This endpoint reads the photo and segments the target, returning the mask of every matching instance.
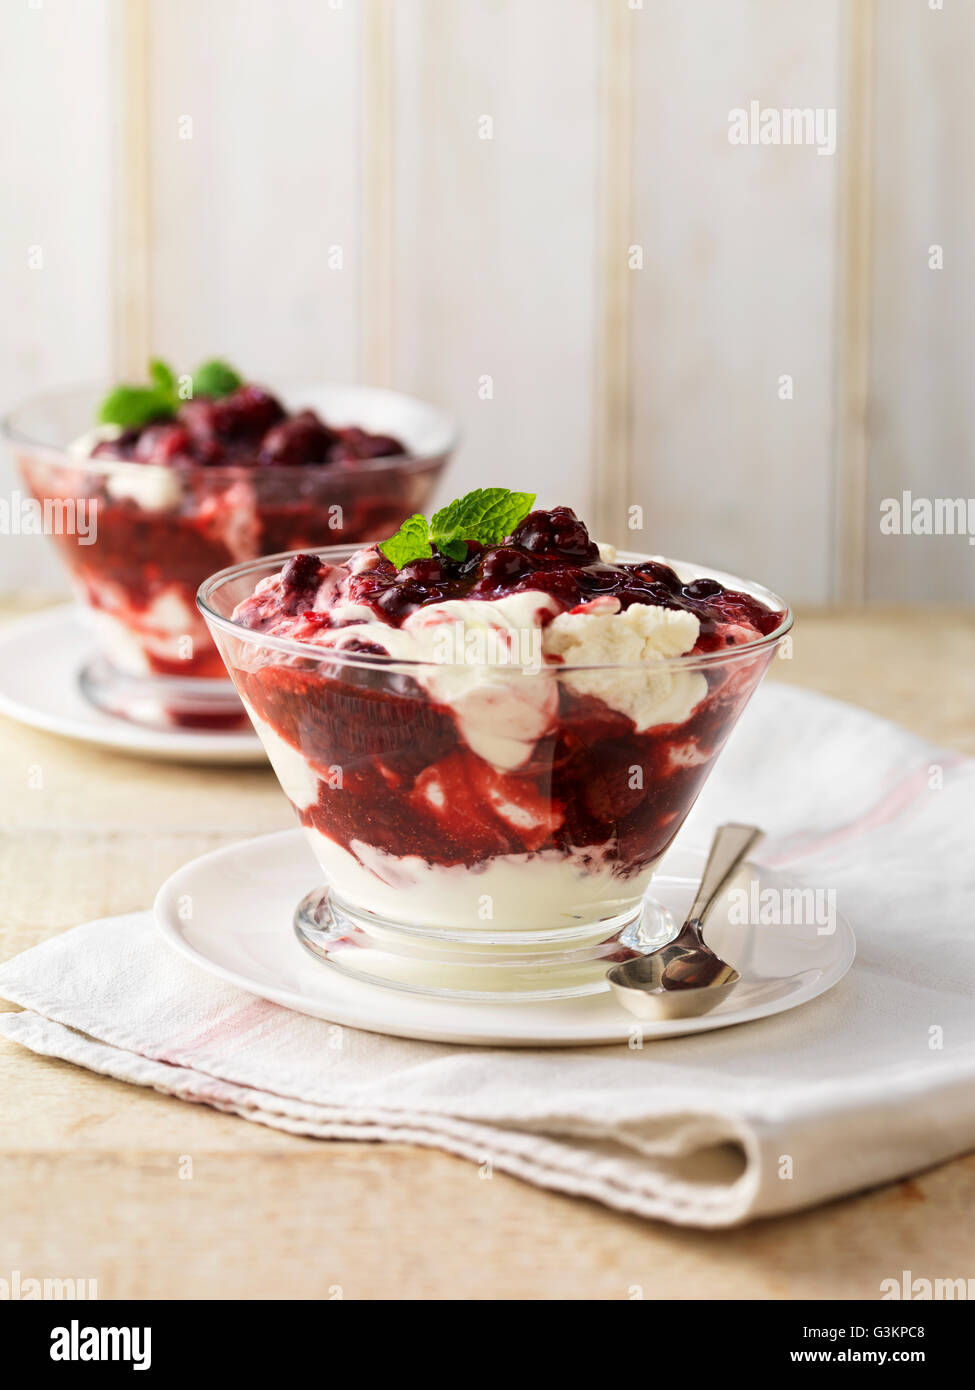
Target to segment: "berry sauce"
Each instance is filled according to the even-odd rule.
[[[530,513],[503,543],[487,548],[468,540],[466,557],[456,561],[438,553],[397,568],[377,549],[364,566],[350,574],[346,600],[371,607],[378,620],[397,627],[422,606],[452,600],[495,600],[518,592],[539,591],[554,597],[565,612],[598,598],[616,598],[622,611],[635,604],[686,610],[697,616],[701,629],[694,653],[706,653],[768,635],[781,623],[785,612],[770,609],[746,593],[726,589],[717,581],[707,577],[684,583],[666,563],[650,560],[628,564],[603,561],[585,526],[567,506]],[[312,555],[293,556],[280,575],[280,589],[270,610],[260,603],[244,603],[238,611],[238,621],[267,632],[282,617],[311,613],[327,568]],[[324,627],[331,625],[327,610],[316,616]]]
[[[341,603],[366,604],[378,621],[397,628],[420,607],[450,599],[493,600],[530,589],[554,596],[564,612],[604,595],[618,599],[621,611],[637,603],[690,610],[701,622],[694,654],[728,653],[699,667],[689,716],[680,723],[656,724],[642,731],[613,705],[558,678],[557,710],[521,765],[501,770],[471,751],[456,715],[409,676],[334,660],[324,647],[320,659],[295,661],[248,641],[234,644],[241,664],[232,673],[240,691],[262,720],[319,771],[317,801],[297,809],[301,821],[356,855],[361,846],[442,866],[479,866],[494,857],[557,852],[584,873],[600,871],[625,880],[645,870],[665,851],[682,823],[720,750],[772,657],[771,647],[735,655],[734,648],[773,633],[786,615],[706,578],[685,584],[668,565],[653,560],[621,565],[602,560],[585,527],[568,508],[532,512],[501,545],[485,548],[468,541],[466,558],[456,562],[438,554],[397,569],[378,552],[360,552],[341,580]],[[258,632],[286,635],[291,625],[309,642],[349,620],[313,608],[328,570],[314,555],[293,556],[271,587],[244,600],[234,612],[235,621]],[[351,649],[382,654],[383,647],[364,641]],[[622,673],[622,681],[642,681],[639,671]]]
[[[406,454],[405,446],[391,436],[370,433],[358,427],[335,427],[327,425],[314,411],[305,409],[290,414],[270,392],[255,384],[245,384],[221,399],[200,398],[184,402],[173,419],[159,420],[96,444],[91,456],[173,466],[238,466],[272,468],[300,465],[347,466],[366,460]]]

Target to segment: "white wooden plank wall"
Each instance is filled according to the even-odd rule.
[[[970,353],[975,311],[971,124],[967,104],[975,45],[975,2],[914,0],[388,0],[5,0],[0,95],[4,137],[0,405],[33,390],[137,366],[149,346],[183,365],[219,351],[257,376],[318,376],[389,384],[434,399],[460,416],[466,437],[446,493],[487,482],[531,487],[586,511],[611,538],[758,576],[798,601],[975,598],[975,552],[964,537],[882,536],[879,502],[906,489],[929,497],[974,495]],[[836,112],[836,153],[805,145],[731,145],[728,112],[751,103]],[[0,537],[0,586],[57,582],[57,569],[34,538]],[[943,246],[944,269],[928,269],[931,245]],[[643,530],[627,530],[630,507],[642,508]],[[0,493],[17,486],[4,461]]]

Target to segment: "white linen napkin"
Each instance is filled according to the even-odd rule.
[[[0,994],[25,1011],[0,1015],[0,1032],[33,1050],[283,1129],[322,1138],[405,1141],[442,1148],[545,1186],[645,1216],[712,1228],[802,1207],[909,1173],[975,1147],[975,762],[935,748],[860,710],[790,687],[769,684],[757,692],[682,836],[700,844],[722,820],[754,821],[770,831],[758,858],[808,886],[831,889],[858,936],[858,958],[849,976],[827,994],[793,1011],[743,1026],[629,1047],[527,1051],[446,1046],[341,1029],[247,995],[195,969],[164,945],[146,912],[90,923],[56,937],[0,966]]]

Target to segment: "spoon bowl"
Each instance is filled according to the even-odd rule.
[[[671,948],[666,947],[659,951],[612,967],[606,975],[619,1001],[635,1016],[648,1020],[667,1020],[682,1017],[698,1016],[708,1012],[730,994],[741,978],[738,971],[708,951],[706,959],[713,970],[713,977],[705,983],[693,984],[676,979],[667,969],[680,957],[665,957],[664,952]]]
[[[716,832],[702,880],[686,922],[677,936],[662,947],[612,967],[606,977],[619,1002],[635,1016],[647,1020],[665,1020],[702,1015],[717,1006],[740,983],[740,972],[713,953],[703,938],[703,925],[714,903],[763,833],[756,827],[742,825],[724,825]]]

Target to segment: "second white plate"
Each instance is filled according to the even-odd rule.
[[[266,754],[253,731],[217,732],[183,729],[154,729],[103,713],[88,702],[81,690],[77,676],[92,654],[92,641],[74,604],[39,612],[0,627],[0,713],[35,728],[112,749],[160,759],[190,762],[245,764],[266,763]]]

